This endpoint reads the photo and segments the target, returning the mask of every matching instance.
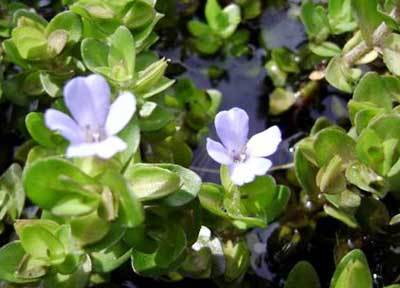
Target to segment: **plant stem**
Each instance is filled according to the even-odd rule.
[[[360,59],[368,53],[375,47],[380,47],[386,38],[390,35],[391,31],[390,27],[383,21],[374,32],[372,38],[372,42],[370,46],[365,40],[361,42],[343,56],[343,60],[350,66],[351,66]],[[390,16],[396,20],[400,20],[400,8],[396,7],[391,11]]]

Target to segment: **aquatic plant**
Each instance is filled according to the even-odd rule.
[[[239,0],[234,1],[132,0],[111,1],[89,0],[31,1],[29,5],[16,1],[0,0],[0,244],[0,287],[110,287],[138,277],[173,283],[187,279],[208,279],[222,287],[278,286],[288,288],[398,287],[400,269],[398,251],[399,242],[400,136],[400,87],[398,60],[399,1],[333,0],[318,2]],[[264,18],[283,9],[305,34],[298,45],[268,45],[258,33],[265,29]],[[227,84],[243,93],[239,106],[229,93],[221,92]],[[259,77],[254,87],[240,82],[243,77]],[[254,100],[246,94],[257,95],[260,106],[267,105],[269,109],[253,109]],[[266,116],[269,124],[255,125],[254,119]],[[330,110],[319,118],[322,106]],[[208,84],[207,89],[196,86]]]

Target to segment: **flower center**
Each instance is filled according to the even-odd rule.
[[[100,127],[94,127],[94,128],[88,125],[84,128],[85,134],[85,141],[91,143],[95,142],[99,142],[105,139],[106,137],[104,130]]]
[[[244,147],[244,148],[237,152],[235,151],[233,151],[233,158],[234,162],[244,162],[248,157],[247,153],[246,152],[246,147]]]

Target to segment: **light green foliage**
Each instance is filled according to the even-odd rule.
[[[241,229],[252,227],[263,227],[280,215],[288,202],[290,192],[287,187],[277,185],[272,177],[268,176],[260,176],[253,182],[238,188],[231,184],[229,181],[222,186],[214,184],[208,183],[203,184],[202,188],[199,195],[202,206],[211,213],[232,221],[234,225]],[[225,173],[225,169],[221,169],[221,175],[226,179]]]
[[[330,288],[348,288],[352,287],[369,288],[373,287],[371,272],[370,272],[366,258],[363,252],[359,250],[353,250],[347,254],[343,257],[338,265],[337,264],[336,270],[332,278]]]
[[[385,206],[380,207],[376,218],[371,216],[376,206],[369,205],[367,199],[359,193],[360,190],[371,194],[377,198],[383,198],[389,190],[395,194],[399,186],[398,178],[399,172],[398,165],[399,133],[398,129],[400,122],[396,104],[400,90],[399,80],[391,76],[381,76],[372,72],[366,74],[357,85],[352,99],[348,103],[350,118],[354,128],[347,134],[342,130],[334,126],[323,128],[309,137],[297,144],[295,159],[296,174],[302,187],[312,200],[323,194],[328,203],[324,205],[325,212],[352,227],[358,226],[358,221],[364,227],[376,226],[372,221],[378,221],[380,227],[389,220]],[[364,215],[369,215],[367,220]]]
[[[303,1],[300,17],[305,27],[309,40],[308,46],[311,52],[321,57],[330,59],[326,68],[324,77],[331,85],[340,90],[348,93],[352,93],[362,74],[361,70],[354,66],[373,62],[381,55],[389,71],[396,75],[400,74],[397,62],[397,46],[398,38],[396,33],[390,33],[392,29],[397,31],[399,26],[395,14],[396,4],[391,1],[383,1],[345,0],[329,0],[327,7],[320,4],[316,4],[311,1]],[[355,31],[343,48],[333,42],[331,35],[339,35]],[[383,52],[378,55],[378,51]]]
[[[337,265],[330,284],[330,288],[348,288],[352,287],[369,288],[373,288],[372,276],[365,255],[361,250],[356,249],[347,253],[340,261]],[[304,287],[317,288],[321,286],[318,276],[313,266],[309,263],[305,261],[299,261],[294,267],[289,274],[285,284],[285,288],[299,287],[300,288]],[[392,286],[396,288],[396,285]]]
[[[242,50],[246,51],[245,47],[247,43],[248,39],[235,32],[241,20],[241,11],[239,6],[233,3],[223,8],[219,5],[218,0],[207,0],[205,7],[205,13],[206,23],[196,20],[189,21],[188,26],[189,32],[194,36],[193,41],[194,46],[200,53],[207,54],[215,54],[225,42],[229,43],[232,38],[235,41],[237,46],[241,47],[239,51],[234,51],[234,54],[241,54],[240,50]]]

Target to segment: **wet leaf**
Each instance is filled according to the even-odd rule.
[[[293,267],[288,276],[286,280],[284,288],[319,288],[321,287],[318,275],[314,268],[309,262],[304,261],[300,261]]]

